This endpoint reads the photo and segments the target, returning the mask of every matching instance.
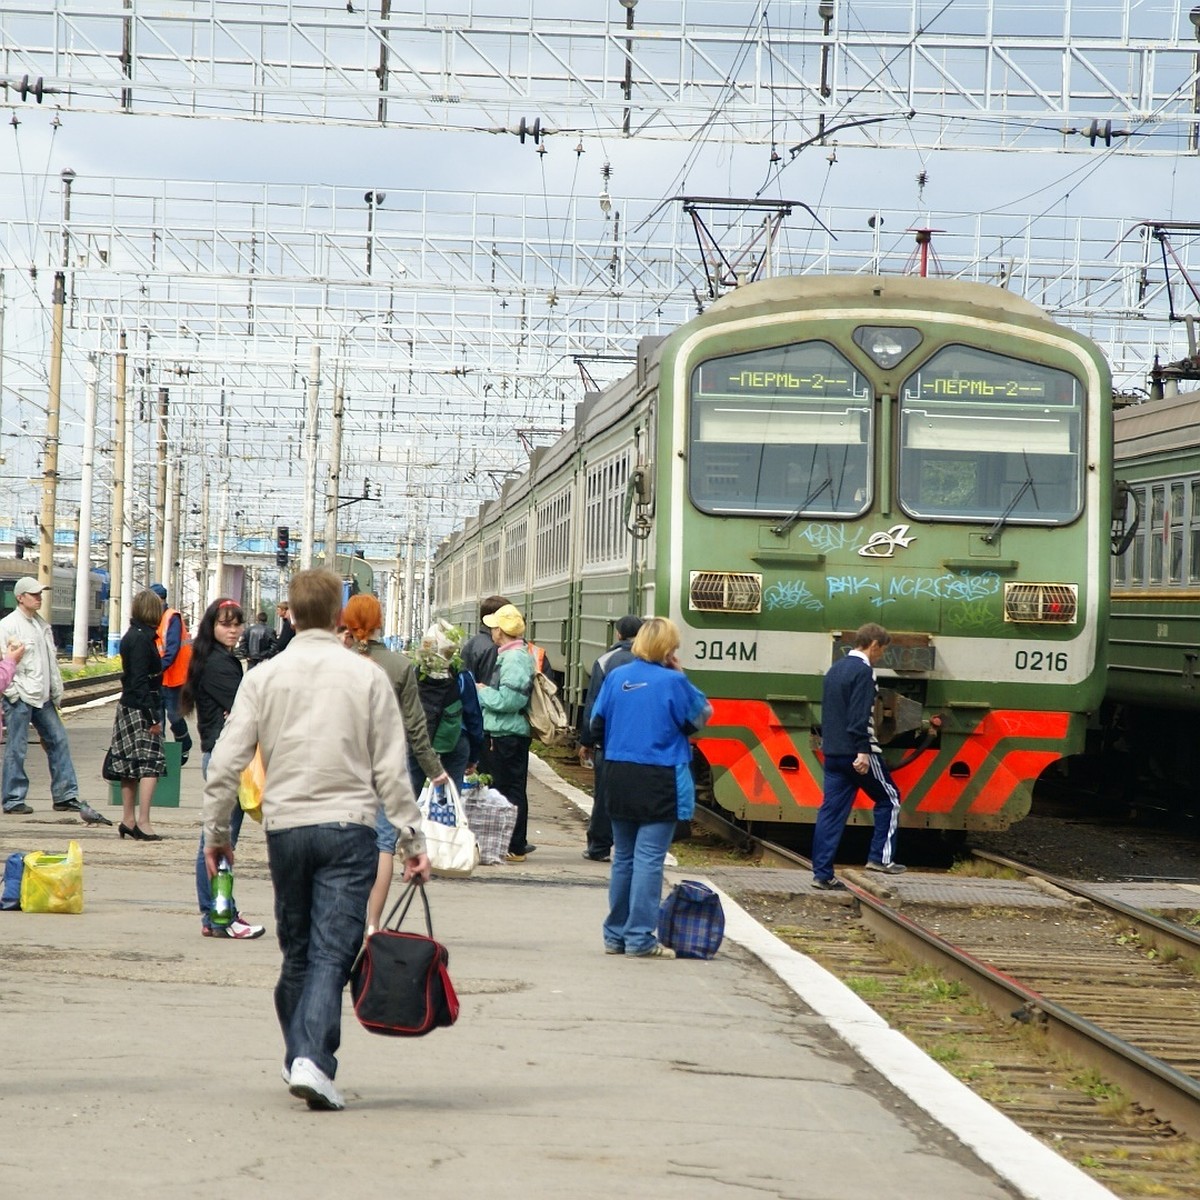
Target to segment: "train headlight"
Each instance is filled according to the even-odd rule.
[[[923,337],[918,330],[907,327],[885,327],[861,326],[854,331],[853,340],[882,369],[890,369],[896,365],[921,343]]]
[[[689,606],[691,611],[710,612],[755,613],[762,611],[762,576],[756,573],[695,571],[690,573]]]
[[[1078,612],[1078,585],[1039,583],[1006,583],[1004,589],[1004,614],[1006,622],[1069,625],[1076,623]]]

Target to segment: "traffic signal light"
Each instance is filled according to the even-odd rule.
[[[278,526],[276,540],[276,560],[277,566],[282,568],[288,566],[289,556],[289,528],[285,526]]]

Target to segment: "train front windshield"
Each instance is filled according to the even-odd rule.
[[[811,341],[708,360],[694,370],[691,381],[689,478],[692,501],[699,510],[713,514],[858,516],[870,503],[870,453],[873,394],[869,383],[837,349],[824,341]]]
[[[1082,505],[1083,456],[1081,446],[1084,404],[1083,386],[1067,372],[970,347],[952,346],[942,349],[906,379],[900,390],[900,504],[908,515],[926,519],[990,520],[1003,518],[1012,523],[1062,523],[1076,518]]]

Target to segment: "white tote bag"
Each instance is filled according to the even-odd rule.
[[[469,827],[457,788],[451,780],[436,787],[427,781],[418,801],[422,816],[422,830],[426,840],[427,852],[433,873],[440,876],[455,877],[469,877],[481,859],[476,838]]]

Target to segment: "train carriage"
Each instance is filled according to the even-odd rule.
[[[529,471],[441,548],[436,571],[438,608],[472,625],[478,597],[498,590],[526,609],[532,633],[566,672],[567,694],[578,703],[589,666],[626,610],[670,616],[684,634],[680,660],[714,704],[714,718],[696,739],[697,767],[720,804],[743,820],[811,823],[821,798],[820,679],[857,625],[878,619],[896,638],[880,670],[885,753],[904,792],[904,824],[953,829],[1005,826],[1027,813],[1033,782],[1050,763],[1082,748],[1085,726],[1103,696],[1111,474],[1111,386],[1104,358],[1087,339],[1052,322],[1037,306],[988,286],[903,277],[778,278],[740,288],[665,339],[644,339],[635,372],[579,407],[574,430],[534,457]],[[523,575],[491,569],[518,528],[538,552],[526,558]],[[865,804],[851,819],[870,821]]]

